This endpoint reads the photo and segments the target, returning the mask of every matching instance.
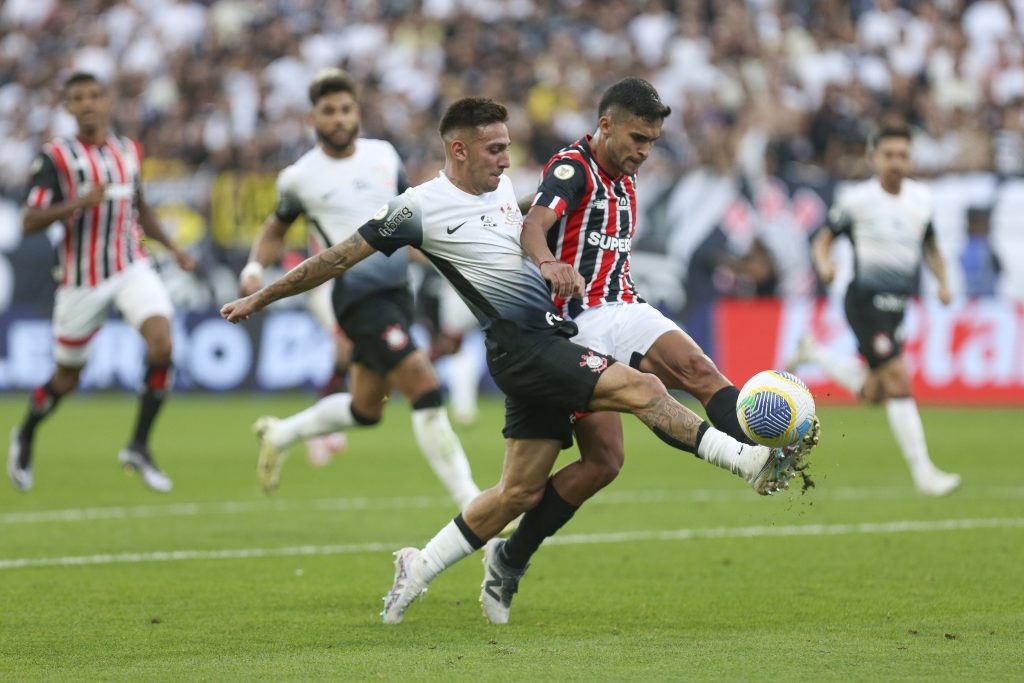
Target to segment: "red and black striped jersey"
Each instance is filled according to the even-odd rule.
[[[644,302],[637,292],[630,273],[631,243],[635,229],[637,207],[634,176],[611,177],[598,163],[591,148],[589,134],[561,150],[549,160],[542,173],[542,180],[532,204],[551,208],[560,218],[547,234],[548,245],[556,258],[574,267],[587,280],[584,298],[565,300],[555,296],[555,302],[564,316],[574,317],[587,308],[610,302]]]
[[[102,145],[96,145],[77,138],[56,138],[46,144],[32,165],[32,176],[26,201],[28,206],[42,208],[81,196],[98,184],[106,185],[105,199],[94,207],[74,212],[63,221],[65,229],[63,243],[59,251],[61,271],[61,286],[95,286],[146,255],[142,245],[136,200],[141,188],[142,147],[130,138],[110,135]]]

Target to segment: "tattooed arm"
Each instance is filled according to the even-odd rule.
[[[376,251],[363,237],[359,232],[355,232],[350,238],[307,259],[287,273],[281,278],[251,295],[225,304],[220,311],[223,318],[233,323],[246,319],[275,301],[309,290],[341,274]]]

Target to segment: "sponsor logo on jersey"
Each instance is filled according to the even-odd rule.
[[[618,207],[621,209],[625,208],[629,209],[629,201],[628,197],[622,196],[618,198]]]
[[[410,208],[406,207],[402,207],[391,214],[383,225],[378,229],[378,233],[383,237],[388,237],[405,221],[412,217],[412,212]]]
[[[553,172],[554,177],[560,180],[567,180],[573,177],[575,173],[575,170],[572,164],[564,163],[556,166]]]
[[[597,246],[602,249],[609,251],[616,251],[621,253],[625,253],[631,251],[631,238],[620,238],[595,232],[591,232],[587,238],[587,243],[592,246]]]
[[[596,354],[592,351],[588,351],[586,354],[582,354],[579,366],[588,368],[595,373],[599,373],[606,369],[608,365],[607,358]]]
[[[481,219],[484,228],[488,228],[492,229],[497,227],[497,222],[492,216],[488,215],[481,215],[480,219]]]
[[[447,234],[450,235],[454,233],[462,227],[468,221],[463,221],[463,222],[456,226],[452,227],[447,227],[446,230]]]
[[[599,210],[605,210],[607,207],[607,199],[600,199],[594,200],[593,205],[594,209]]]

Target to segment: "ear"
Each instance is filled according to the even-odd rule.
[[[602,137],[606,137],[610,135],[613,125],[612,116],[606,115],[599,117],[598,128],[601,133]]]
[[[468,158],[468,145],[463,140],[456,138],[449,144],[449,151],[452,158],[459,161],[466,161]]]

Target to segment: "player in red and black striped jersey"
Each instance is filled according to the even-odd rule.
[[[741,429],[735,414],[738,389],[723,376],[712,361],[686,333],[641,298],[630,275],[631,244],[637,221],[636,179],[638,170],[650,154],[655,141],[660,137],[663,121],[671,112],[648,81],[629,77],[611,86],[600,99],[597,130],[556,153],[544,168],[542,180],[525,219],[521,237],[523,247],[552,286],[556,305],[580,327],[574,342],[609,355],[657,377],[669,388],[685,390],[702,402],[713,425],[742,443],[751,443]],[[566,523],[582,503],[615,478],[625,458],[621,422],[616,413],[598,412],[578,416],[574,430],[582,458],[553,474],[540,504],[525,515],[519,527],[495,554],[497,565],[521,572],[542,541]],[[486,567],[485,580],[497,570]],[[582,288],[581,300],[572,296]]]
[[[32,446],[36,428],[64,395],[74,390],[87,359],[89,341],[100,329],[112,304],[117,307],[126,321],[141,332],[147,347],[147,365],[135,427],[129,444],[118,453],[121,464],[139,471],[145,483],[154,490],[168,491],[172,481],[154,465],[148,446],[149,433],[170,383],[171,357],[171,301],[159,277],[150,266],[140,231],[169,248],[181,269],[193,270],[196,263],[167,237],[143,197],[141,181],[142,148],[136,141],[109,133],[111,101],[105,86],[92,73],[74,73],[65,84],[65,108],[76,120],[78,131],[74,137],[57,138],[46,144],[33,166],[23,223],[25,233],[43,230],[56,221],[65,227],[60,253],[60,275],[53,315],[56,369],[50,380],[32,392],[28,413],[23,423],[12,431],[7,470],[17,489],[28,490],[32,484]]]

